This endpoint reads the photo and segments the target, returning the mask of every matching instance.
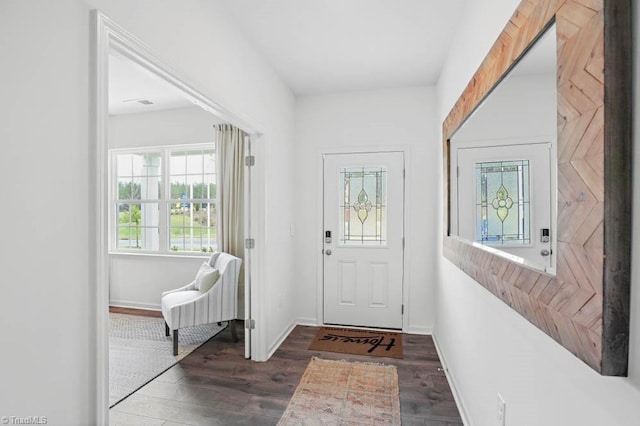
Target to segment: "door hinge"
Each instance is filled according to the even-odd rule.
[[[405,246],[405,237],[403,237],[402,240],[402,247],[404,250]]]
[[[246,240],[245,238],[245,248],[247,249],[251,249],[255,248],[255,239],[251,238],[247,238]]]
[[[406,169],[403,169],[403,179],[406,178]]]
[[[245,157],[245,166],[249,167],[255,165],[255,156],[251,155]]]
[[[401,305],[401,313],[403,316],[404,312],[404,305]]]
[[[255,329],[255,320],[253,319],[248,319],[247,321],[246,319],[246,324],[245,328],[251,330]]]

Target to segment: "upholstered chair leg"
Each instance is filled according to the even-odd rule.
[[[165,320],[165,334],[167,337],[170,336],[170,329],[168,325]]]
[[[174,330],[173,331],[173,355],[176,356],[178,355],[178,329]]]
[[[229,321],[229,325],[232,337],[233,343],[238,342],[239,339],[238,338],[236,328],[236,320],[234,319]]]

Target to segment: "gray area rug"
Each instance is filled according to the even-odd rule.
[[[215,324],[209,324],[183,329],[179,333],[179,356],[173,356],[172,337],[166,337],[164,319],[158,318],[110,313],[109,364],[109,406],[112,407],[175,364],[202,344],[220,332],[224,328]]]

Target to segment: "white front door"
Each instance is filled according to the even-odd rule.
[[[404,154],[400,152],[373,153],[324,154],[324,163],[324,323],[331,324],[402,329],[402,315],[404,215]]]

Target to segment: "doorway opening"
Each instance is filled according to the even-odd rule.
[[[106,423],[108,419],[109,383],[109,306],[111,302],[139,309],[158,309],[161,291],[153,288],[124,293],[127,279],[139,280],[143,274],[131,263],[142,262],[153,272],[155,262],[171,262],[184,270],[216,250],[215,225],[216,187],[207,164],[207,159],[214,164],[216,125],[221,123],[230,124],[246,133],[244,155],[250,156],[260,135],[256,129],[210,99],[139,40],[98,11],[93,11],[93,22],[95,26],[94,87],[95,108],[93,112],[95,139],[93,150],[95,171],[93,186],[95,190],[93,223],[98,232],[94,244],[96,299],[96,339],[97,407],[98,423]],[[245,311],[239,317],[248,325],[260,309],[250,285],[257,280],[257,254],[247,249],[244,254],[244,294],[241,301]],[[187,177],[182,185],[187,198],[174,204],[172,178],[158,171],[162,158],[167,165],[174,160],[189,165],[189,158],[203,182],[191,182]],[[143,168],[147,171],[143,178],[132,172],[119,183],[114,161],[109,161],[111,149],[142,151]],[[246,238],[250,239],[257,230],[255,200],[250,183],[259,176],[247,161],[243,191],[245,206],[243,218]],[[252,358],[257,349],[258,333],[248,328],[245,332],[245,357]],[[165,195],[156,200],[144,199],[133,193],[133,188],[147,188],[147,192],[161,197],[163,183]],[[121,200],[120,186],[130,191]],[[177,282],[170,282],[167,286],[176,287]],[[114,270],[114,260],[120,264]],[[176,218],[171,217],[175,206]],[[193,133],[183,133],[186,128]],[[183,176],[191,175],[184,170]]]

